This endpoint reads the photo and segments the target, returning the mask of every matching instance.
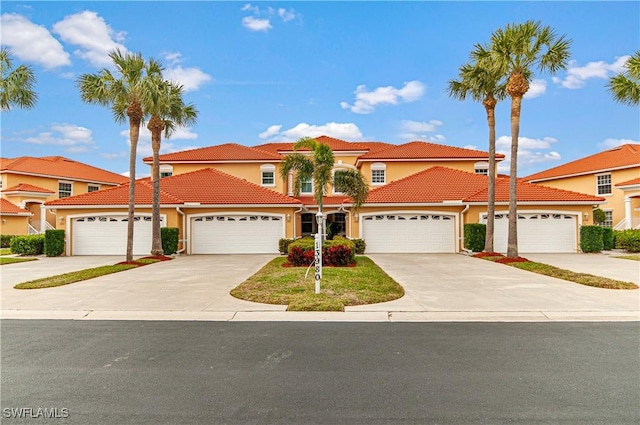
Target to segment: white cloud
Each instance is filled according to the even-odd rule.
[[[269,127],[266,131],[259,134],[259,138],[266,139],[275,135],[277,135],[282,127],[282,125],[273,125]]]
[[[126,158],[128,156],[128,152],[122,151],[123,152],[115,153],[100,153],[100,156],[105,159],[110,160],[114,160],[122,158]],[[128,177],[128,172],[127,175]]]
[[[264,132],[260,134],[261,139],[266,133],[270,133],[269,137],[271,142],[282,141],[295,141],[303,137],[316,137],[324,135],[350,141],[358,140],[362,140],[362,134],[359,128],[353,123],[341,123],[331,122],[324,125],[312,125],[305,123],[301,123],[290,129],[281,132],[279,131],[282,126],[271,126]]]
[[[66,123],[64,124],[55,124],[51,126],[50,131],[42,132],[35,136],[19,139],[21,142],[40,145],[48,145],[61,146],[65,152],[87,152],[96,149],[95,143],[92,137],[92,131],[84,127]]]
[[[415,80],[414,81],[406,82],[403,87],[399,89],[392,86],[379,87],[371,91],[367,91],[366,86],[362,85],[357,86],[355,93],[356,97],[353,106],[346,102],[340,102],[341,108],[360,114],[367,114],[373,112],[376,106],[384,104],[390,104],[395,105],[401,102],[409,103],[419,99],[424,95],[426,88],[424,84],[419,81]]]
[[[182,68],[180,65],[163,71],[163,77],[169,80],[182,84],[185,92],[193,91],[199,89],[201,85],[212,80],[212,76],[195,67],[189,68]]]
[[[172,52],[168,51],[163,53],[163,56],[166,62],[167,61],[170,65],[174,65],[179,63],[182,62],[182,54],[178,52]]]
[[[586,80],[594,78],[606,79],[616,73],[621,73],[624,69],[625,62],[631,57],[627,55],[616,58],[615,62],[609,63],[603,61],[591,62],[581,67],[576,65],[577,61],[571,61],[566,77],[562,79],[555,77],[552,78],[553,82],[567,89],[578,89],[586,86]]]
[[[529,89],[524,96],[525,99],[528,99],[538,97],[542,95],[546,92],[547,85],[547,81],[539,79],[535,79],[531,81]]]
[[[189,128],[182,127],[177,129],[169,139],[162,137],[161,144],[160,153],[164,154],[196,148],[200,146],[188,146],[178,145],[173,141],[180,140],[193,140],[198,138],[197,133],[191,132]],[[141,126],[137,148],[137,155],[143,157],[151,156],[153,152],[151,144],[151,135],[149,131],[145,126]],[[126,139],[127,146],[129,146],[129,129],[120,131],[120,135]]]
[[[246,28],[252,31],[265,31],[271,30],[272,26],[269,19],[265,19],[257,18],[251,16],[242,18],[242,25]]]
[[[278,15],[284,21],[282,22],[287,22],[292,20],[299,16],[298,15],[293,9],[291,9],[287,10],[283,8],[279,8],[277,11]]]
[[[480,149],[475,145],[465,145],[463,148],[465,149],[478,150]]]
[[[243,11],[250,11],[256,14],[260,13],[260,10],[258,6],[254,6],[250,4],[246,4],[240,9]]]
[[[96,67],[109,66],[112,62],[108,55],[111,50],[119,48],[123,53],[127,51],[126,47],[120,43],[124,42],[125,32],[115,32],[96,12],[88,11],[84,11],[71,15],[67,16],[62,20],[53,25],[53,31],[60,36],[62,40],[79,47],[74,53]]]
[[[427,122],[420,121],[403,120],[400,125],[401,131],[400,137],[405,139],[434,141],[441,142],[445,140],[444,136],[440,134],[436,135],[430,135],[424,134],[437,131],[438,127],[442,126],[443,122],[436,120],[431,120]]]
[[[52,69],[71,64],[70,55],[64,51],[63,47],[51,34],[45,27],[34,24],[26,18],[17,14],[5,13],[0,16],[0,30],[2,45],[8,46],[19,60],[40,64],[47,69]]]
[[[630,139],[621,139],[607,138],[602,142],[598,144],[599,147],[603,149],[609,149],[614,148],[620,146],[624,144],[640,144],[640,141],[638,141]]]
[[[551,162],[556,162],[561,160],[561,155],[556,151],[544,151],[550,149],[558,140],[552,137],[545,137],[541,139],[536,139],[524,137],[519,137],[518,146],[518,170],[526,169],[532,165],[540,163]],[[511,136],[500,136],[496,141],[496,152],[505,155],[505,159],[498,163],[498,171],[502,173],[508,173],[510,166],[510,158]]]

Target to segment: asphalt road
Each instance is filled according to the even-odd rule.
[[[266,323],[87,321],[6,321],[1,322],[1,423],[76,424],[545,424],[640,424],[640,323],[330,323],[288,322]],[[58,415],[57,419],[44,419],[45,414]],[[28,419],[15,419],[20,413]]]

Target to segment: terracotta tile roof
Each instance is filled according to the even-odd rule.
[[[225,144],[199,148],[161,155],[159,157],[161,162],[197,161],[208,162],[241,161],[280,161],[281,157],[277,154],[255,148],[243,146],[235,143],[227,143]],[[145,157],[144,162],[149,163],[152,161],[152,157]]]
[[[443,145],[432,143],[419,141],[415,141],[400,145],[396,145],[360,156],[359,161],[364,160],[423,159],[468,159],[473,158],[484,159],[489,157],[487,152]],[[503,159],[505,155],[497,154],[495,159]]]
[[[488,178],[485,176],[444,167],[432,167],[425,170],[375,189],[371,191],[365,203],[440,203],[444,201],[487,202],[487,190]],[[518,181],[518,202],[547,201],[567,201],[602,202],[603,198],[526,183]],[[509,198],[509,178],[499,178],[496,183],[496,202],[507,202]]]
[[[0,172],[9,172],[24,173],[41,175],[72,180],[78,180],[110,184],[120,184],[127,181],[127,178],[121,175],[60,156],[48,157],[33,157],[26,156],[10,159],[0,158]]]
[[[47,193],[51,193],[51,194],[55,193],[54,191],[44,188],[29,184],[22,183],[13,186],[3,190],[2,192],[26,192]]]
[[[640,185],[640,177],[638,178],[637,178],[622,182],[615,185],[617,187],[623,186]]]
[[[326,136],[314,137],[318,142],[326,144],[334,151],[368,151],[371,149],[366,145],[369,144],[373,147],[379,148],[379,144],[387,145],[386,143],[378,142],[350,142]],[[274,153],[293,151],[294,142],[273,142],[255,146],[255,148]],[[307,149],[301,149],[302,152]]]
[[[24,209],[19,207],[11,202],[3,198],[0,198],[0,214],[14,215],[31,214],[30,212]]]
[[[262,205],[285,204],[300,205],[299,201],[247,181],[213,169],[207,168],[161,179],[161,204],[168,205],[181,205],[187,203],[214,204],[258,204]],[[49,202],[45,205],[55,206],[88,205],[128,205],[128,184],[119,187],[83,194]],[[136,180],[136,205],[150,205],[152,201],[152,183],[150,178]]]
[[[536,181],[559,178],[571,175],[588,174],[605,171],[618,168],[626,168],[635,166],[640,167],[640,144],[627,144],[611,149],[592,155],[543,171],[524,177],[528,181]]]

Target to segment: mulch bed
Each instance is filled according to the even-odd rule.
[[[155,255],[151,256],[141,257],[144,259],[154,259],[160,261],[165,261],[172,260],[173,258],[169,256],[161,255]]]
[[[493,257],[503,257],[503,254],[494,252],[480,252],[472,255],[472,256],[476,258]]]
[[[497,259],[493,262],[504,264],[515,263],[529,262],[529,260],[525,258],[521,257],[512,258],[508,257],[504,257],[502,258]]]

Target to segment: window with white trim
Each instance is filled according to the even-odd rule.
[[[173,176],[173,167],[170,165],[160,165],[159,174],[160,174],[160,178],[170,177]]]
[[[613,211],[611,210],[603,210],[605,217],[604,221],[602,224],[603,227],[613,227]]]
[[[301,183],[301,193],[303,193],[308,194],[313,193],[313,182],[311,178],[310,179],[304,180]]]
[[[612,187],[611,182],[611,174],[610,173],[606,174],[596,175],[596,190],[597,188],[596,195],[611,195],[611,191]]]
[[[265,164],[260,166],[261,172],[261,185],[264,186],[275,187],[275,175],[276,167],[271,164]]]
[[[72,182],[59,181],[58,195],[59,199],[72,196]]]
[[[372,185],[380,185],[386,183],[386,164],[382,163],[373,163],[371,166],[371,181]]]
[[[100,185],[88,184],[88,192],[100,191]]]
[[[475,174],[488,175],[488,172],[489,166],[488,162],[476,162],[474,165],[474,170]]]

